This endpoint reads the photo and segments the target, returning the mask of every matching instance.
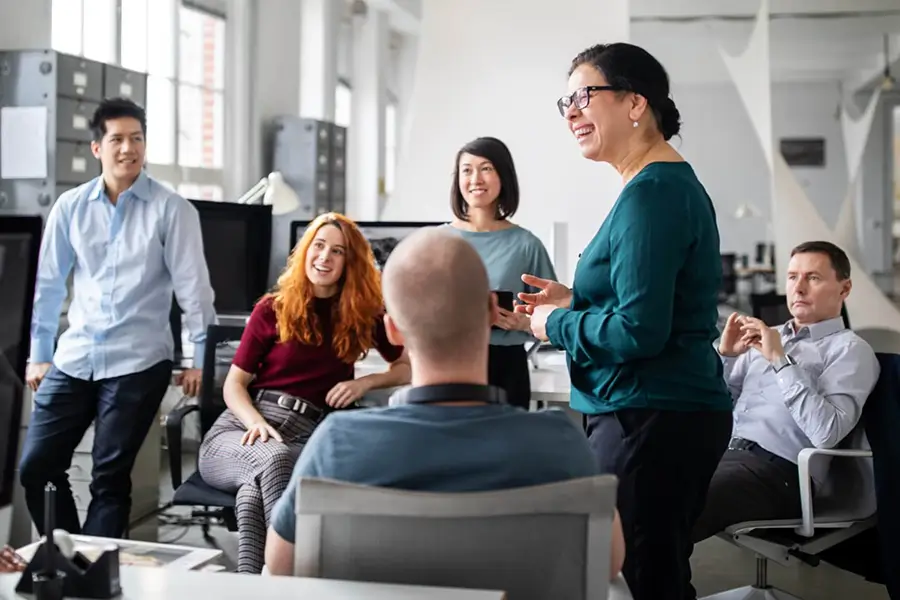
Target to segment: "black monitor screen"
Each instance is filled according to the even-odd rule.
[[[200,215],[205,256],[215,297],[215,307],[218,314],[237,314],[250,312],[258,299],[266,292],[272,228],[272,207],[267,205],[244,205],[233,203],[192,200]]]
[[[4,216],[0,218],[0,470],[0,507],[8,506],[12,501],[12,495],[18,446],[24,387],[23,380],[30,347],[30,326],[42,224],[41,217],[26,217]]]
[[[377,268],[381,270],[395,247],[403,238],[417,230],[425,227],[438,226],[444,224],[439,222],[413,222],[391,221],[357,221],[356,224],[372,248]],[[292,221],[291,226],[291,251],[296,246],[311,221]]]

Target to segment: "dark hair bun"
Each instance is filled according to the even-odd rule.
[[[673,100],[667,97],[663,100],[659,109],[660,122],[659,124],[660,132],[667,141],[679,133],[681,126],[681,121],[680,114]]]

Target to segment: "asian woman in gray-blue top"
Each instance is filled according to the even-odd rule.
[[[512,293],[514,299],[519,293],[536,291],[522,282],[522,273],[528,273],[555,280],[555,272],[548,254],[541,241],[534,234],[510,221],[519,205],[518,179],[510,151],[502,141],[491,137],[481,137],[463,146],[456,155],[450,198],[455,219],[447,225],[473,245],[487,269],[492,290]],[[537,341],[531,336],[528,316],[501,308],[500,316],[491,334],[489,358],[489,382],[506,390],[508,403],[528,409],[531,394],[529,371],[525,343]]]

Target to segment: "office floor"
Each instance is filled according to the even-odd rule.
[[[870,583],[855,575],[835,568],[825,563],[815,568],[804,566],[786,568],[770,563],[768,571],[770,583],[805,600],[889,600],[884,587]],[[711,539],[697,546],[692,561],[694,583],[700,596],[750,584],[755,580],[755,561],[753,555],[719,539]],[[199,547],[209,547],[199,526],[158,524],[151,521],[135,529],[134,538]],[[211,532],[216,544],[225,554],[222,564],[228,570],[234,570],[237,556],[237,536],[226,531],[224,527],[215,527]],[[173,497],[167,464],[163,465],[160,499],[165,503]],[[194,457],[185,460],[184,472],[186,477],[194,468]],[[179,510],[179,514],[189,514],[188,510]],[[169,510],[166,514],[173,514],[175,510]]]

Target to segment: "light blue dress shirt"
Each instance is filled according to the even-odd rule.
[[[31,331],[31,362],[51,362],[66,375],[83,380],[101,380],[140,372],[164,360],[173,360],[173,337],[168,323],[173,290],[183,313],[194,351],[194,366],[201,367],[207,326],[215,322],[214,297],[204,256],[198,211],[186,200],[142,172],[133,185],[119,196],[115,206],[109,200],[101,177],[62,194],[49,213],[42,240]],[[58,332],[61,310],[67,295],[67,278],[74,269],[73,294],[68,312],[68,329],[61,335],[54,356],[54,343]]]
[[[725,379],[735,401],[733,436],[752,441],[771,452],[796,464],[801,448],[833,448],[858,424],[866,400],[876,384],[880,371],[879,364],[872,348],[854,332],[845,328],[840,317],[802,327],[795,332],[792,321],[778,327],[785,350],[798,364],[784,367],[777,374],[770,363],[757,351],[752,349],[736,358],[724,359]],[[811,476],[820,484],[824,482],[828,466],[828,460],[811,461]]]

